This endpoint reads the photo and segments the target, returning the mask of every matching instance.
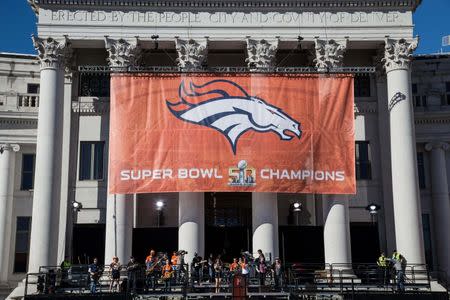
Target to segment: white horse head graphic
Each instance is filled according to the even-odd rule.
[[[279,135],[282,140],[291,140],[294,136],[301,137],[301,133],[300,123],[289,116],[279,108],[269,104],[262,99],[248,95],[246,91],[236,83],[228,80],[219,79],[210,81],[203,85],[196,85],[190,81],[189,86],[189,91],[187,91],[183,80],[180,85],[179,90],[180,101],[176,103],[166,102],[169,109],[173,115],[182,120],[188,122],[213,128],[221,133],[227,138],[231,145],[234,154],[236,154],[237,146],[237,142],[240,136],[249,130],[254,130],[258,132],[267,132],[272,131]]]

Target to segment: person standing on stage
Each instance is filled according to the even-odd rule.
[[[220,287],[221,279],[222,275],[223,263],[221,260],[220,254],[216,259],[214,263],[214,267],[215,285],[215,292],[218,293],[220,292]]]
[[[122,267],[117,256],[114,256],[112,261],[110,265],[111,275],[111,281],[109,290],[113,293],[114,289],[118,292],[120,292],[120,272]]]
[[[157,279],[159,272],[159,265],[160,261],[157,257],[155,251],[152,249],[150,252],[149,256],[147,256],[145,264],[146,264],[146,289],[148,290],[151,288],[155,292]]]
[[[128,285],[129,288],[131,288],[131,293],[136,293],[138,274],[140,266],[138,264],[133,256],[132,257],[131,255],[130,260],[127,265]]]
[[[275,288],[277,290],[281,288],[282,289],[283,288],[284,270],[283,266],[280,259],[277,257],[275,260],[274,264],[272,266],[272,270],[274,278]]]
[[[194,273],[193,274],[193,281],[197,280],[198,284],[199,283],[201,282],[202,258],[203,257],[199,256],[195,251],[191,266]]]
[[[257,265],[257,270],[259,274],[260,284],[260,286],[264,286],[265,284],[266,268],[266,264],[265,257],[261,249],[260,249],[256,252],[258,252]]]
[[[90,277],[90,292],[92,293],[96,293],[99,279],[101,275],[102,271],[100,266],[98,264],[98,259],[96,258],[95,257],[93,263],[89,265],[88,270]]]
[[[214,270],[214,260],[212,252],[209,256],[207,263],[208,269],[209,280],[211,284],[213,282],[215,277]]]
[[[173,270],[169,260],[168,259],[165,261],[165,265],[162,268],[162,278],[164,282],[164,291],[166,292],[170,292],[171,290],[171,280],[173,272]]]

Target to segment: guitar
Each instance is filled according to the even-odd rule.
[[[150,273],[152,273],[157,265],[158,265],[163,258],[164,257],[161,257],[146,270],[147,274]]]
[[[173,276],[174,271],[166,271],[163,275],[162,279],[165,280],[171,279]]]
[[[207,260],[201,260],[200,262],[194,263],[194,267],[197,267],[207,262]]]

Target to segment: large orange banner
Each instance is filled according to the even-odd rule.
[[[243,191],[342,194],[355,194],[354,112],[353,77],[344,75],[221,74],[154,74],[123,75],[115,74],[111,80],[111,105],[109,161],[109,192],[122,194],[137,193],[195,191]]]

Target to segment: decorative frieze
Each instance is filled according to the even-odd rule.
[[[227,8],[248,8],[273,9],[306,8],[323,9],[331,7],[346,8],[350,8],[354,9],[355,7],[372,9],[379,6],[404,9],[409,8],[413,10],[420,4],[420,0],[365,0],[300,0],[295,1],[283,0],[275,0],[268,2],[264,1],[252,0],[243,1],[239,0],[221,1],[178,1],[174,0],[162,1],[134,0],[133,3],[136,7],[144,8],[155,7],[193,7],[218,8],[222,9]],[[27,0],[32,5],[58,6],[63,5],[75,5],[91,7],[103,6],[111,6],[111,0]],[[114,6],[123,7],[129,7],[131,1],[114,1]]]
[[[276,61],[276,51],[277,53],[279,39],[277,39],[270,41],[264,39],[258,40],[247,38],[247,49],[248,57],[246,61],[250,70],[269,69],[275,67]]]
[[[108,53],[107,60],[111,68],[126,68],[132,66],[138,66],[141,55],[141,50],[138,38],[136,38],[132,43],[124,39],[111,39],[105,36],[105,46]]]
[[[413,52],[417,47],[418,43],[417,39],[408,40],[404,39],[400,39],[398,40],[386,38],[385,43],[385,49],[384,58],[382,59],[385,68],[387,72],[397,69],[409,69],[411,60],[413,56]]]
[[[66,35],[63,40],[57,40],[51,37],[45,38],[41,38],[32,36],[33,45],[38,52],[38,56],[41,65],[41,69],[47,68],[62,69],[65,64],[67,56],[70,55],[70,43]]]
[[[315,40],[315,49],[316,57],[313,61],[316,67],[319,71],[323,71],[335,68],[342,67],[344,54],[347,46],[347,40],[342,41],[338,42],[332,39],[328,40],[321,40],[317,38]]]
[[[206,62],[207,59],[208,39],[201,41],[191,39],[185,40],[176,38],[176,49],[178,56],[176,60],[180,69],[187,70],[196,70],[201,69]]]

